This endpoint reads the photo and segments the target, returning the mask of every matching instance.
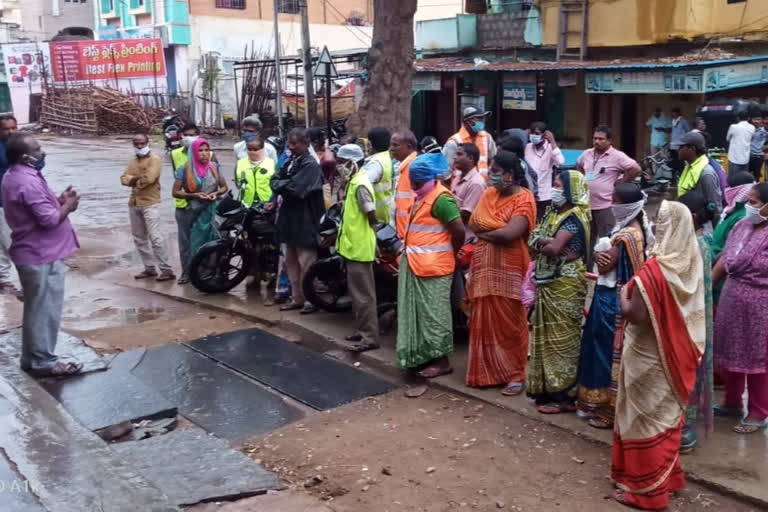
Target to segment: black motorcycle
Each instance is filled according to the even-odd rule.
[[[199,290],[206,293],[221,293],[229,291],[242,282],[249,274],[264,277],[277,271],[279,256],[279,248],[276,242],[275,231],[274,214],[265,210],[261,203],[254,203],[254,207],[248,208],[240,201],[227,195],[217,206],[214,224],[222,237],[203,245],[190,262],[190,282]]]
[[[311,265],[302,282],[305,298],[315,306],[329,312],[343,312],[351,310],[352,305],[348,297],[346,263],[343,257],[333,250],[337,238],[341,220],[341,205],[337,204],[330,208],[322,218],[318,238],[320,250],[330,252],[328,256],[320,258]],[[374,268],[374,274],[377,297],[378,314],[382,315],[396,306],[398,270],[397,257],[402,249],[402,243],[393,227],[387,224],[379,224],[376,229],[378,255]]]
[[[181,132],[182,122],[180,118],[175,114],[164,117],[163,122],[163,131],[166,151],[169,152],[181,146],[182,142]]]

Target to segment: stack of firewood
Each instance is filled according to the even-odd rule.
[[[153,124],[155,116],[153,112],[137,104],[132,97],[117,90],[94,87],[90,87],[90,93],[96,113],[100,133],[144,133],[149,131]]]

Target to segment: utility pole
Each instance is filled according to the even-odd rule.
[[[307,0],[299,0],[302,34],[302,56],[304,71],[305,105],[305,120],[307,129],[314,124],[314,88],[311,49],[309,27],[308,4]]]
[[[282,92],[280,54],[280,39],[278,17],[278,6],[279,0],[274,0],[273,4],[274,16],[274,29],[275,51],[275,77],[276,85],[275,89],[276,93],[276,113],[278,118],[279,134],[281,137],[285,135],[283,115],[282,114]]]

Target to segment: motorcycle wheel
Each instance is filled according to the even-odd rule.
[[[203,292],[212,294],[228,292],[242,282],[248,274],[248,266],[244,250],[239,245],[232,248],[231,241],[201,248],[193,258],[190,264],[190,280],[194,287]]]
[[[306,300],[322,310],[334,313],[351,311],[352,307],[351,302],[347,296],[347,284],[346,279],[342,280],[334,280],[326,281],[321,276],[320,267],[316,265],[311,265],[305,276],[302,284],[304,293]]]

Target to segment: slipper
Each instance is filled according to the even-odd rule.
[[[294,311],[302,309],[303,307],[304,306],[300,304],[292,301],[280,307],[280,311]]]
[[[300,313],[302,315],[306,315],[314,313],[318,310],[314,305],[310,304],[306,304],[301,308]]]
[[[347,349],[348,351],[356,353],[361,353],[366,351],[373,350],[380,348],[378,344],[374,342],[369,342],[361,341],[354,344]]]
[[[140,273],[134,276],[134,279],[138,280],[143,279],[155,277],[159,275],[154,271],[145,270]]]
[[[176,279],[176,278],[175,274],[171,271],[162,271],[159,276],[157,276],[155,280],[158,282],[161,282],[168,281]]]
[[[83,367],[83,363],[66,362],[68,363],[60,362],[56,362],[53,367],[36,370],[28,370],[29,375],[40,378],[55,377],[64,377],[73,376],[79,374]]]
[[[599,429],[605,429],[603,430],[611,429],[614,427],[613,423],[610,423],[604,420],[597,418],[593,418],[588,420],[588,425],[594,428]]]
[[[575,412],[577,409],[576,405],[571,403],[558,403],[552,404],[541,405],[537,407],[538,412],[542,414],[555,414],[568,413]]]
[[[354,335],[349,335],[344,338],[346,341],[355,342],[359,342],[363,339],[362,335],[358,334],[352,334]]]
[[[501,394],[505,396],[515,396],[520,395],[524,391],[525,387],[525,382],[510,382],[501,390]]]
[[[428,367],[423,370],[418,372],[419,376],[426,379],[431,379],[446,375],[453,373],[453,367],[443,368],[432,367]]]
[[[404,393],[404,396],[408,398],[416,398],[420,397],[425,394],[429,387],[426,383],[425,385],[420,385],[407,388]]]
[[[738,417],[740,418],[744,416],[744,410],[740,407],[729,407],[722,405],[713,405],[713,412],[715,416],[726,417]]]
[[[758,432],[760,430],[768,428],[768,419],[761,422],[748,422],[743,419],[740,420],[738,425],[733,428],[734,432],[741,434],[750,434]]]
[[[635,508],[627,499],[624,491],[619,489],[615,489],[613,493],[613,499],[618,503],[625,506]]]

